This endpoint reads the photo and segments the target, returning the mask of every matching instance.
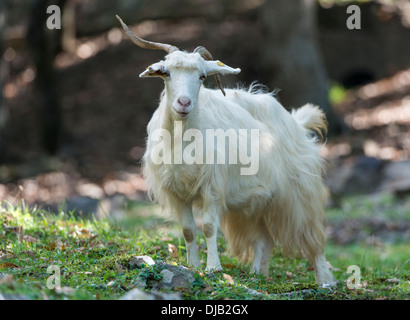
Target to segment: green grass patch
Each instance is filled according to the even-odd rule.
[[[130,260],[136,255],[149,255],[155,260],[177,265],[186,265],[185,246],[179,227],[175,222],[159,214],[158,208],[152,205],[131,203],[127,208],[126,218],[120,221],[109,219],[83,219],[72,212],[55,215],[39,209],[30,209],[23,204],[16,206],[4,202],[0,208],[0,293],[38,300],[46,299],[55,300],[105,300],[118,299],[137,285],[137,279],[161,279],[160,270],[154,266],[134,269],[130,268]],[[409,297],[410,271],[410,247],[408,241],[393,243],[358,243],[342,246],[330,242],[325,252],[339,283],[333,290],[318,288],[314,281],[314,271],[306,260],[284,257],[280,247],[276,247],[270,262],[269,277],[251,274],[249,265],[242,265],[227,253],[226,243],[220,234],[218,241],[220,257],[224,272],[204,273],[206,258],[206,243],[203,236],[197,237],[202,267],[195,270],[195,280],[190,289],[181,291],[186,300],[249,299],[404,299]],[[375,203],[369,200],[347,199],[340,209],[329,210],[329,221],[351,217],[360,218],[365,217],[367,212],[379,212],[386,218],[398,221],[408,217],[407,204],[399,203],[390,197]],[[347,269],[349,265],[356,265],[360,267],[362,288],[349,290],[345,283],[349,276]],[[60,273],[60,289],[55,288],[56,269]]]

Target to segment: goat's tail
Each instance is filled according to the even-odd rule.
[[[309,103],[297,109],[292,110],[291,114],[298,124],[307,130],[317,133],[322,141],[327,132],[327,127],[328,123],[326,119],[326,116],[322,110],[318,107]]]

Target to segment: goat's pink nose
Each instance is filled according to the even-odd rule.
[[[191,100],[187,97],[182,96],[178,98],[178,102],[182,107],[186,107],[185,108],[190,106],[191,104]]]

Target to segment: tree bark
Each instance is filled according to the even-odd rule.
[[[58,150],[61,133],[61,117],[56,84],[57,79],[55,75],[53,63],[56,55],[61,49],[61,30],[49,30],[45,27],[48,16],[46,12],[48,5],[54,4],[59,6],[62,10],[64,6],[65,0],[53,1],[35,0],[33,2],[30,22],[27,35],[27,41],[31,50],[34,63],[36,67],[37,73],[35,81],[36,95],[36,108],[38,112],[40,124],[42,132],[42,143],[45,150],[54,155]]]
[[[335,134],[341,131],[340,121],[334,113],[328,99],[328,84],[326,71],[318,48],[316,32],[316,19],[315,0],[277,0],[273,1],[267,1],[261,9],[261,20],[268,39],[262,48],[262,60],[272,76],[270,86],[280,88],[279,99],[288,108],[297,108],[307,103],[317,104],[326,113],[329,124],[329,134]]]
[[[8,122],[9,116],[8,111],[5,105],[3,95],[3,87],[5,79],[4,68],[3,54],[5,49],[4,44],[4,32],[6,24],[5,22],[6,18],[5,6],[4,1],[0,1],[0,162],[7,161],[8,156],[9,132]]]

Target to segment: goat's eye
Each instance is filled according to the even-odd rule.
[[[164,71],[163,74],[164,77],[169,78],[170,77],[170,73],[168,71]]]
[[[201,75],[199,79],[202,81],[207,77],[205,75]]]

